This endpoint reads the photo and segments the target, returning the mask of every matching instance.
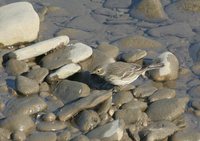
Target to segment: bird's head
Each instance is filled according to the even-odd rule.
[[[106,68],[104,66],[100,66],[96,68],[92,71],[92,74],[95,74],[100,76],[104,76],[106,72]]]

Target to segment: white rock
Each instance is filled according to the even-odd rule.
[[[23,60],[31,58],[36,57],[45,53],[56,48],[57,47],[61,45],[67,45],[69,42],[69,37],[67,36],[61,36],[57,37],[47,40],[34,44],[24,48],[22,48],[10,53],[9,56],[10,58],[14,58],[18,60]]]
[[[8,45],[12,45],[21,42],[30,42],[36,39],[37,39],[38,34],[39,30],[39,25],[40,23],[38,14],[35,11],[30,3],[26,2],[18,2],[10,4],[0,7],[0,43],[6,46]]]
[[[72,64],[68,64],[60,68],[53,73],[49,75],[49,80],[52,81],[59,79],[64,79],[74,74],[80,70],[81,68],[78,64],[70,63]]]
[[[179,64],[179,62],[176,56],[170,52],[166,52],[162,53],[156,60],[155,58],[155,62],[160,62],[164,64],[164,67],[163,67],[159,69],[150,71],[150,73],[153,79],[157,81],[159,81],[174,80],[178,78]]]
[[[98,138],[103,140],[104,139],[108,139],[110,141],[119,141],[121,140],[123,136],[123,132],[124,122],[121,120],[115,120],[102,126],[100,126],[91,131],[87,134],[88,137],[92,139],[93,138]]]
[[[91,56],[93,51],[92,52],[92,48],[87,45],[86,45],[82,43],[77,43],[73,45],[71,50],[70,51],[70,55],[69,59],[72,60],[73,63],[77,63],[86,59],[90,57]]]

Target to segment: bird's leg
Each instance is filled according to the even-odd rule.
[[[148,78],[145,73],[146,73],[146,71],[141,74],[141,75],[144,80],[148,79]]]

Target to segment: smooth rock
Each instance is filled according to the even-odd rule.
[[[27,133],[31,131],[33,128],[34,130],[35,125],[33,121],[32,122],[32,118],[27,115],[24,115],[17,114],[9,116],[3,120],[0,121],[0,126],[3,128],[7,129],[11,131],[21,131],[25,133]]]
[[[118,56],[119,52],[119,48],[118,47],[107,43],[108,42],[104,42],[100,44],[97,48],[99,50],[105,53],[108,57],[115,58]]]
[[[100,119],[98,114],[95,111],[91,110],[85,110],[81,112],[80,112],[75,119],[76,123],[79,127],[80,130],[84,132],[87,132],[93,129],[100,123]]]
[[[57,121],[53,121],[51,122],[39,122],[37,125],[37,130],[39,131],[43,131],[47,132],[52,131],[56,131],[65,129],[67,126],[65,122]]]
[[[42,83],[45,78],[48,74],[49,73],[48,69],[44,68],[35,68],[37,69],[33,69],[28,72],[27,77],[31,79],[35,80],[39,83]]]
[[[90,88],[85,84],[80,82],[67,80],[64,80],[60,82],[54,91],[53,94],[61,100],[62,100],[64,104],[69,103],[80,98],[88,96],[90,93]]]
[[[200,74],[200,63],[198,62],[199,63],[195,63],[191,68],[191,69],[194,74],[199,76]]]
[[[188,130],[182,131],[180,131],[176,133],[173,135],[171,140],[174,141],[199,141],[200,140],[200,136],[199,131],[193,130],[195,129],[189,129],[191,130],[186,131]]]
[[[71,136],[71,132],[67,129],[63,130],[65,131],[60,132],[57,136],[57,140],[60,141],[66,141],[70,140]]]
[[[23,76],[17,76],[16,81],[16,87],[17,91],[18,91],[24,95],[29,95],[34,94],[39,92],[39,86],[37,82],[35,81],[37,80],[33,80]]]
[[[112,141],[120,141],[123,136],[123,134],[124,122],[121,120],[115,120],[113,121],[108,123],[102,126],[100,126],[96,128],[88,133],[87,134],[87,135],[90,139],[95,138],[101,139],[102,140],[106,139]]]
[[[160,68],[161,69],[153,70],[149,71],[150,74],[153,79],[157,81],[161,81],[174,80],[178,78],[179,64],[179,62],[176,56],[170,52],[165,52],[161,54],[158,58],[153,61],[155,62],[159,62],[164,64],[164,67]]]
[[[132,110],[136,109],[140,109],[141,111],[145,111],[147,107],[147,103],[145,102],[133,100],[125,104],[123,104],[121,108],[124,109],[134,109]]]
[[[176,91],[172,89],[166,88],[162,88],[164,89],[160,89],[154,93],[154,94],[149,97],[148,98],[149,101],[152,102],[163,99],[170,99],[175,97],[176,95]]]
[[[196,99],[198,100],[194,100],[193,99],[192,104],[191,106],[195,109],[198,110],[200,110],[200,100]]]
[[[171,121],[175,119],[180,116],[180,115],[184,113],[186,104],[187,104],[189,100],[188,97],[184,97],[182,98],[176,98],[160,100],[156,101],[151,104],[150,105],[147,110],[147,114],[150,119],[154,121],[164,120],[168,120]]]
[[[126,53],[123,53],[121,57],[121,59],[128,63],[133,63],[139,60],[144,58],[147,54],[148,53],[144,50],[139,49],[135,51],[130,51]]]
[[[8,74],[16,76],[28,71],[28,69],[29,69],[27,64],[25,62],[16,60],[14,59],[10,59],[6,64],[6,70],[8,73]]]
[[[130,13],[132,17],[136,17],[142,19],[144,19],[150,21],[162,21],[167,19],[168,18],[164,10],[160,1],[161,0],[141,0],[137,6],[132,9]]]
[[[48,82],[44,82],[40,84],[40,92],[46,92],[50,91],[50,88],[48,84],[46,83]]]
[[[72,141],[90,141],[88,137],[84,135],[80,135],[76,137],[71,140]]]
[[[15,141],[25,141],[26,140],[26,136],[24,132],[20,131],[18,131],[14,132],[11,136],[11,138]]]
[[[8,102],[6,106],[7,106],[4,112],[4,114],[8,116],[14,114],[12,113],[23,115],[32,115],[42,111],[47,108],[47,104],[38,96],[28,96],[30,97],[17,98]]]
[[[44,121],[50,122],[55,121],[56,117],[57,116],[53,113],[48,113],[43,116],[42,117]]]
[[[98,105],[97,110],[97,111],[99,115],[104,114],[106,114],[108,112],[112,105],[112,97],[110,98]]]
[[[133,0],[106,0],[103,5],[104,7],[109,8],[128,8],[130,5],[131,7],[132,1]]]
[[[157,37],[170,36],[174,36],[182,38],[189,38],[195,35],[195,34],[189,24],[185,23],[175,23],[175,24],[159,27],[149,30],[148,33],[152,36]]]
[[[190,89],[189,88],[188,94],[193,98],[200,98],[200,92],[199,94],[200,89],[200,85],[196,85],[198,86],[195,86]]]
[[[37,132],[32,134],[28,137],[28,139],[26,140],[31,141],[56,141],[57,138],[56,133],[50,132]]]
[[[198,12],[196,13],[200,12],[200,2],[197,0],[189,0],[191,1],[186,0],[182,0],[181,2],[180,0],[180,7],[184,10],[191,12]]]
[[[78,113],[79,111],[90,108],[94,107],[108,99],[112,96],[112,92],[110,91],[101,91],[95,90],[97,91],[93,91],[89,96],[82,98],[79,100],[70,104],[66,105],[60,109],[60,110],[57,115],[58,115],[58,116],[61,121],[65,121],[69,119],[74,115]]]
[[[0,7],[0,20],[1,18],[0,27],[0,43],[6,46],[8,45],[12,45],[18,43],[26,42],[30,42],[38,38],[39,27],[40,23],[38,14],[36,13],[31,4],[32,3],[24,2],[15,2],[17,3],[13,3]]]
[[[113,100],[112,100],[114,104],[114,105],[121,106],[123,104],[130,102],[133,98],[133,96],[131,92],[129,91],[122,91],[120,92],[119,92],[114,95],[113,96]]]
[[[155,93],[158,89],[157,88],[150,85],[148,85],[144,84],[139,86],[134,90],[133,95],[138,98],[145,98],[150,96]]]
[[[6,141],[10,139],[11,132],[9,130],[2,128],[0,128],[0,140],[2,141]]]

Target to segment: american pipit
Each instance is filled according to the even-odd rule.
[[[164,64],[160,63],[150,65],[144,68],[142,68],[142,66],[137,64],[121,62],[115,62],[113,63],[98,67],[93,71],[93,74],[96,74],[103,78],[107,81],[114,85],[118,86],[122,86],[127,85],[133,82],[141,75],[145,76],[145,72],[150,70],[157,69],[158,69],[164,66]]]

